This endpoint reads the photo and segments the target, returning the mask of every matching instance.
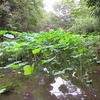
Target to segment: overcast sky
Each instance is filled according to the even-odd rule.
[[[44,9],[48,12],[53,11],[53,8],[52,7],[55,2],[59,1],[61,0],[43,0],[44,5],[45,5]],[[74,0],[75,2],[76,3],[77,3],[81,0]]]

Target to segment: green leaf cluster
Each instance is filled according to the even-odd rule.
[[[17,69],[21,67],[20,63],[24,61],[25,62],[30,62],[25,67],[25,63],[24,66],[24,74],[27,75],[31,74],[33,72],[34,68],[34,67],[29,64],[34,62],[34,63],[37,67],[35,68],[38,68],[39,66],[40,69],[46,66],[48,69],[49,70],[52,72],[51,70],[55,70],[62,69],[60,70],[67,68],[78,69],[78,68],[88,64],[93,61],[93,58],[97,56],[98,57],[96,54],[97,47],[99,47],[100,41],[100,37],[91,35],[91,36],[84,38],[84,35],[78,35],[75,33],[66,32],[62,30],[56,30],[58,31],[47,32],[43,32],[40,34],[22,32],[24,33],[17,33],[17,35],[16,40],[8,39],[3,42],[0,43],[1,47],[0,48],[0,58],[1,56],[0,62],[1,66],[5,66],[3,65],[6,61],[10,63],[10,65],[9,64],[5,67],[3,68],[8,68]],[[94,44],[98,45],[93,48],[92,45],[94,45]],[[17,61],[22,61],[20,62],[15,62]],[[12,62],[14,63],[11,64],[11,61]]]

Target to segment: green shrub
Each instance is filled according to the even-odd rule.
[[[94,18],[84,18],[80,19],[77,19],[75,23],[69,30],[70,31],[78,33],[82,34],[80,33],[86,33],[93,32],[95,30],[94,27]]]

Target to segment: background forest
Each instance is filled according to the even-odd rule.
[[[46,12],[44,9],[44,7],[43,0],[1,0],[0,3],[0,29],[4,30],[8,30],[25,31],[34,31],[32,32],[48,31],[49,29],[53,29],[55,30],[60,28],[67,31],[71,31],[79,33],[87,32],[88,33],[96,31],[100,31],[100,0],[95,1],[93,0],[80,0],[80,2],[78,4],[73,1],[75,0],[62,0],[58,2],[55,3],[53,7],[54,9],[54,11],[50,12]]]

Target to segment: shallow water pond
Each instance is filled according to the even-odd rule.
[[[73,74],[67,74],[63,76],[59,76],[45,75],[39,75],[37,74],[29,76],[24,76],[15,71],[12,74],[10,69],[9,71],[8,71],[3,73],[5,73],[5,74],[3,78],[0,78],[0,86],[9,82],[14,82],[12,83],[16,84],[13,89],[9,89],[9,92],[4,93],[0,95],[0,100],[100,100],[100,78],[98,74],[95,74],[91,75],[93,82],[92,84],[86,84],[86,83],[83,78],[73,77]]]

